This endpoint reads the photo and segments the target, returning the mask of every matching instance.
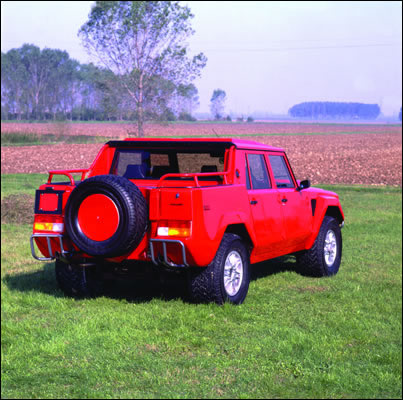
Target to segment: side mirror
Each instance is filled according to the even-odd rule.
[[[297,186],[297,191],[301,191],[301,190],[309,188],[311,185],[310,180],[304,180],[300,182],[298,188]]]

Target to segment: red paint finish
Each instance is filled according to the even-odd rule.
[[[325,215],[335,216],[340,224],[344,221],[344,215],[337,194],[314,188],[299,190],[297,181],[283,149],[271,147],[256,142],[229,138],[193,138],[181,139],[145,138],[111,142],[104,145],[88,170],[62,171],[51,171],[51,176],[63,174],[69,177],[71,184],[52,184],[50,178],[47,184],[40,186],[41,190],[51,189],[63,191],[62,218],[70,194],[76,185],[71,175],[77,171],[88,177],[107,174],[118,174],[115,161],[119,150],[135,149],[150,152],[160,150],[168,152],[181,148],[189,149],[208,148],[212,154],[224,146],[222,172],[210,173],[195,172],[186,174],[175,171],[159,178],[130,179],[140,190],[147,202],[149,220],[148,229],[139,245],[131,253],[117,257],[112,261],[119,262],[125,260],[150,260],[150,239],[162,239],[158,234],[158,227],[190,227],[189,236],[169,236],[169,239],[177,239],[183,243],[187,261],[190,266],[205,267],[214,259],[225,232],[236,233],[246,243],[250,253],[250,262],[254,263],[307,249],[313,245]],[[111,198],[103,194],[93,194],[84,199],[79,209],[78,222],[84,234],[94,241],[105,241],[112,237],[118,228],[121,216],[116,205]],[[167,258],[178,265],[182,263],[182,249],[180,244],[169,242],[166,247]],[[42,252],[46,254],[46,239],[36,238]],[[162,244],[156,243],[154,251],[161,255],[163,251]],[[48,209],[54,207],[54,199],[49,198]],[[51,221],[52,215],[45,215],[43,222]],[[264,170],[255,167],[257,158]],[[255,174],[251,179],[251,164]]]
[[[81,229],[86,236],[92,240],[97,241],[104,241],[113,236],[117,229],[119,224],[119,213],[116,205],[111,198],[102,194],[94,194],[85,198],[81,204],[78,213],[78,222]]]
[[[58,200],[59,198],[57,194],[47,193],[45,193],[40,195],[40,200],[39,209],[42,211],[56,211],[58,207]]]

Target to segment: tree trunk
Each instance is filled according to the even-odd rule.
[[[137,106],[138,127],[138,137],[140,137],[140,138],[144,136],[143,119],[144,121],[143,106],[143,74],[141,74],[139,80],[139,100]]]
[[[143,107],[141,102],[139,102],[138,105],[137,115],[138,119],[138,137],[140,137],[140,138],[144,136],[143,119]]]

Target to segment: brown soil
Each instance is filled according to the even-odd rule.
[[[357,184],[402,186],[402,126],[371,125],[341,126],[328,125],[286,124],[190,124],[188,125],[170,125],[166,127],[156,126],[162,129],[159,134],[169,133],[180,135],[185,131],[213,137],[211,129],[220,135],[226,134],[229,129],[228,136],[255,133],[257,129],[264,129],[264,133],[291,133],[285,136],[267,136],[245,137],[245,139],[260,142],[285,149],[297,179],[310,179],[313,184]],[[50,145],[15,147],[1,147],[1,173],[45,173],[49,170],[60,169],[88,168],[103,144],[61,144]],[[110,124],[73,124],[74,129],[78,125],[84,125],[93,129],[97,127],[99,134],[106,135],[105,125],[111,125],[116,130],[120,125]],[[291,135],[298,132],[308,132],[308,126],[311,133],[328,131],[329,135]],[[369,132],[367,133],[342,134],[339,132],[352,132],[354,128],[356,132]],[[34,125],[52,125],[50,124],[30,124]],[[175,128],[174,133],[170,131]]]
[[[6,197],[1,200],[1,223],[27,224],[33,224],[34,197],[32,195],[24,194],[19,194],[17,195],[10,195]]]
[[[273,123],[264,122],[244,123],[209,123],[195,122],[193,123],[179,123],[171,124],[167,123],[163,124],[149,123],[145,124],[145,131],[148,136],[163,136],[179,135],[183,136],[200,135],[212,136],[219,135],[226,135],[230,137],[234,135],[253,134],[282,134],[315,133],[359,132],[372,133],[402,133],[402,127],[397,125],[365,124],[332,124],[310,123],[283,123],[279,122]],[[65,122],[55,123],[27,123],[1,122],[1,132],[7,133],[17,132],[22,133],[45,134],[54,134],[59,136],[72,135],[84,135],[108,137],[125,137],[137,135],[137,125],[133,123],[69,123]]]

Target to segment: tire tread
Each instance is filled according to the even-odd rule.
[[[242,240],[238,235],[230,233],[225,233],[215,256],[211,263],[206,267],[198,267],[190,273],[189,291],[193,301],[205,303],[206,302],[214,302],[218,304],[222,304],[227,300],[222,288],[222,264],[229,250],[234,243],[239,242],[238,246],[242,245],[246,252],[247,252]],[[247,280],[246,292],[243,297],[237,304],[242,303],[246,295],[249,284],[249,262],[246,268],[246,274],[244,278]]]
[[[334,275],[338,270],[341,258],[341,253],[342,247],[340,229],[337,222],[333,217],[325,216],[322,222],[322,224],[317,237],[312,247],[308,250],[301,252],[297,257],[297,266],[300,273],[307,276],[316,277],[321,277]],[[328,229],[332,224],[337,233],[339,239],[337,259],[334,263],[338,263],[334,271],[328,268],[323,259],[323,243]]]

